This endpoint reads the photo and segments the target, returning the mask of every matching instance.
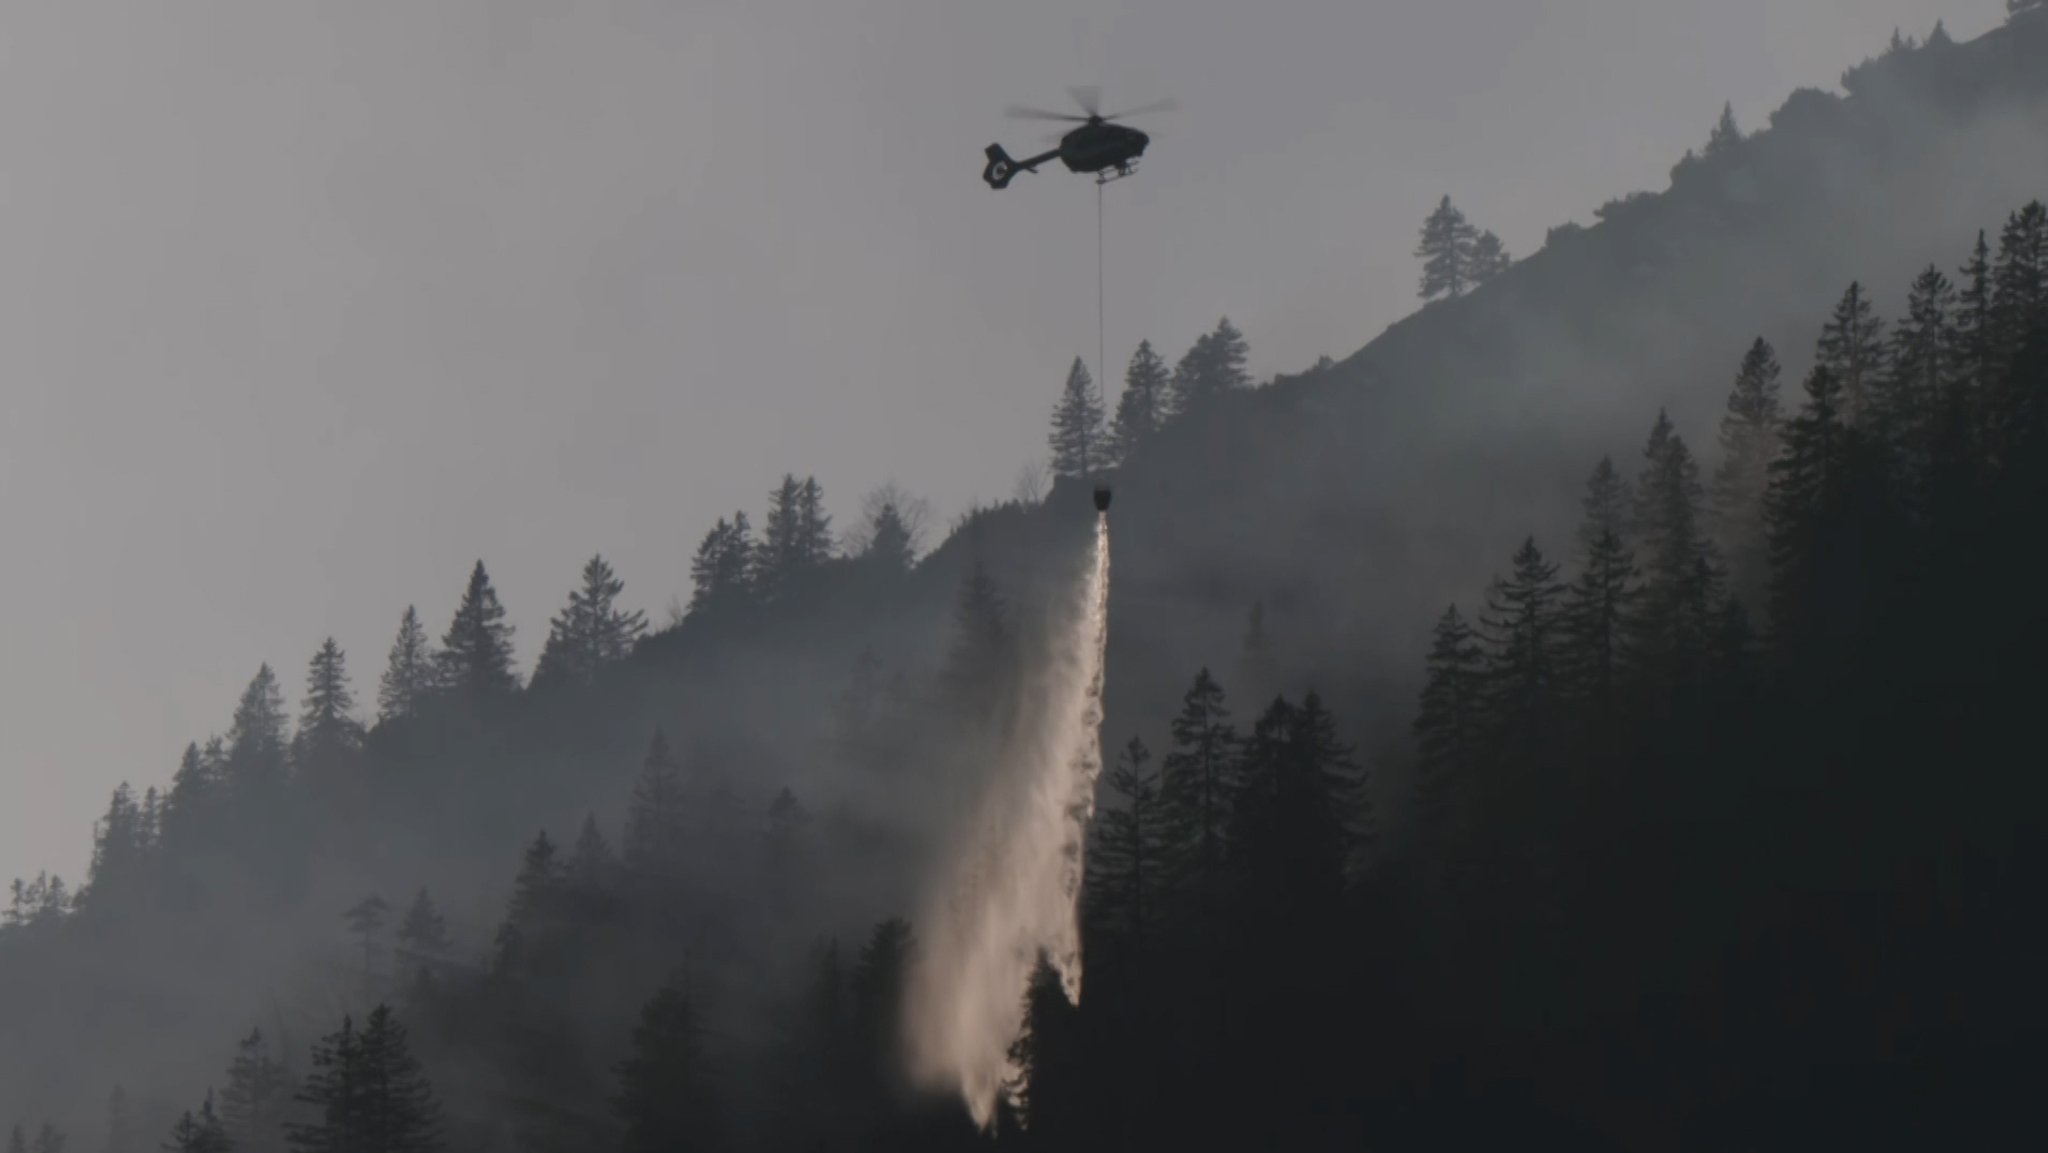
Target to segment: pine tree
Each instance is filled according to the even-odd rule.
[[[474,565],[463,597],[443,637],[436,658],[438,682],[442,688],[477,700],[507,696],[519,687],[513,664],[513,626],[505,620],[506,614],[481,560]]]
[[[1731,103],[1724,104],[1724,110],[1711,133],[1703,152],[1704,158],[1713,159],[1730,153],[1741,143],[1743,136],[1734,116]]]
[[[1463,295],[1473,284],[1471,268],[1478,232],[1453,205],[1447,194],[1425,222],[1415,256],[1425,262],[1419,295],[1426,301],[1442,296],[1455,299]]]
[[[373,893],[346,911],[343,916],[351,932],[361,939],[364,955],[364,969],[366,977],[373,970],[375,945],[377,938],[388,919],[389,906],[381,897]]]
[[[1474,242],[1471,255],[1470,280],[1473,287],[1483,285],[1494,280],[1512,265],[1512,258],[1499,237],[1490,231],[1482,231]]]
[[[1305,726],[1299,709],[1277,696],[1258,720],[1241,751],[1240,787],[1234,800],[1228,850],[1234,872],[1244,884],[1244,904],[1254,923],[1291,934],[1312,929],[1331,915],[1344,882],[1345,833],[1330,787],[1331,776],[1304,739]]]
[[[1769,480],[1768,466],[1777,453],[1780,421],[1780,366],[1770,345],[1759,336],[1742,359],[1718,432],[1723,459],[1715,474],[1711,504],[1717,533],[1738,586],[1746,590],[1759,588],[1768,575],[1768,559],[1762,524],[1762,499]]]
[[[1633,616],[1637,594],[1634,555],[1626,540],[1630,496],[1627,483],[1604,456],[1589,478],[1578,537],[1581,572],[1565,595],[1563,618],[1569,641],[1564,667],[1575,695],[1589,704],[1595,715],[1604,719],[1612,715],[1625,661],[1626,631]]]
[[[520,871],[515,878],[513,894],[508,907],[508,921],[518,926],[536,920],[553,912],[563,877],[563,868],[557,857],[557,848],[544,829],[540,830],[524,852]]]
[[[421,888],[417,893],[398,929],[397,939],[403,951],[415,962],[432,960],[444,955],[450,945],[445,918],[438,912],[426,888]]]
[[[1816,366],[1805,381],[1806,401],[1798,414],[1787,424],[1784,451],[1771,466],[1771,482],[1765,502],[1773,572],[1771,599],[1773,632],[1781,639],[1789,638],[1815,597],[1823,594],[1815,585],[1810,566],[1817,545],[1811,531],[1819,515],[1837,505],[1848,478],[1853,439],[1841,416],[1842,387],[1825,364]]]
[[[295,756],[302,768],[325,769],[362,749],[363,727],[353,716],[354,699],[345,665],[345,655],[333,638],[329,636],[309,662],[305,692],[295,744]]]
[[[751,584],[756,595],[769,599],[786,591],[791,581],[825,561],[830,553],[829,518],[823,512],[821,490],[813,478],[801,482],[788,473],[771,496],[762,540],[754,554]]]
[[[2010,215],[2002,230],[1997,257],[1991,269],[1992,303],[2001,367],[2017,354],[2028,337],[2048,322],[2048,207],[2035,200]]]
[[[705,1060],[697,1011],[678,979],[670,981],[644,1005],[632,1037],[631,1053],[616,1069],[620,1087],[611,1104],[625,1131],[623,1145],[627,1153],[673,1153],[678,1150],[708,1150],[722,1147],[724,1134],[710,1072]]]
[[[1441,835],[1451,814],[1456,793],[1463,788],[1480,752],[1486,698],[1485,653],[1476,635],[1452,604],[1438,620],[1426,664],[1426,678],[1413,728],[1419,754],[1420,804],[1425,828],[1433,835]]]
[[[1034,964],[1023,997],[1022,1030],[1008,1050],[1016,1071],[1003,1088],[1017,1121],[1037,1148],[1066,1148],[1085,1132],[1085,1042],[1074,1006],[1068,1000],[1060,974],[1041,951]]]
[[[1817,362],[1827,367],[1843,391],[1843,418],[1848,423],[1856,423],[1869,416],[1884,366],[1883,347],[1883,322],[1877,317],[1860,284],[1856,281],[1847,289],[1821,334],[1816,353]]]
[[[1178,881],[1192,886],[1203,899],[1212,896],[1223,860],[1231,812],[1238,782],[1237,739],[1222,689],[1204,667],[1198,673],[1170,727],[1174,747],[1162,761],[1161,812]]]
[[[1997,334],[1992,302],[1990,252],[1985,232],[1979,229],[1970,260],[1959,270],[1960,279],[1954,321],[1957,373],[1964,380],[1969,404],[1973,409],[1982,410],[1999,375],[1995,349]],[[1980,428],[1975,430],[1980,437],[1988,430]]]
[[[114,790],[106,815],[95,824],[95,844],[86,885],[80,896],[80,902],[90,907],[104,908],[118,905],[124,893],[143,880],[148,870],[148,833],[141,808],[134,801],[132,790],[125,781]]]
[[[166,1153],[226,1153],[247,1148],[232,1140],[215,1110],[213,1095],[209,1092],[196,1116],[191,1110],[185,1111],[173,1127],[169,1137],[160,1147]]]
[[[1159,915],[1157,895],[1163,883],[1162,864],[1165,834],[1161,821],[1157,772],[1146,770],[1152,756],[1140,739],[1133,737],[1120,753],[1106,780],[1118,803],[1098,810],[1087,865],[1088,906],[1092,919],[1122,935],[1129,942],[1140,947],[1148,938],[1148,917],[1156,921]]]
[[[1171,381],[1169,370],[1147,340],[1141,342],[1127,366],[1124,389],[1119,396],[1109,435],[1110,459],[1119,464],[1128,463],[1163,423],[1170,401],[1168,391]]]
[[[606,891],[613,885],[621,864],[610,844],[598,827],[594,814],[588,814],[571,852],[567,877],[575,889],[586,894]]]
[[[285,1148],[286,1118],[293,1100],[292,1078],[289,1067],[282,1059],[273,1056],[260,1029],[255,1029],[238,1043],[237,1052],[228,1069],[228,1082],[220,1097],[220,1118],[224,1132],[238,1153],[278,1153]]]
[[[685,838],[685,822],[680,769],[660,728],[653,735],[631,802],[624,837],[624,860],[628,869],[642,876],[671,876],[679,864]]]
[[[339,1031],[320,1040],[313,1051],[313,1070],[297,1100],[311,1107],[316,1120],[290,1125],[289,1144],[296,1153],[355,1153],[360,1150],[387,1153],[433,1153],[441,1147],[439,1106],[411,1051],[406,1033],[386,1006],[380,1005],[371,1012],[359,1031],[346,1016]]]
[[[1091,376],[1078,356],[1072,364],[1060,399],[1053,412],[1049,443],[1052,453],[1052,470],[1057,477],[1088,478],[1107,464],[1107,446],[1104,428],[1104,404]]]
[[[283,784],[287,770],[288,726],[283,697],[274,674],[266,662],[260,668],[240,698],[228,732],[225,777],[231,794],[243,797],[271,796]]]
[[[891,918],[876,924],[857,956],[849,982],[854,1053],[869,1083],[862,1088],[874,1094],[883,1089],[889,1071],[900,1067],[902,1048],[903,991],[916,946],[910,924],[900,918]]]
[[[988,732],[1001,732],[1006,714],[1005,703],[1014,670],[1015,646],[1005,615],[1005,604],[979,557],[974,557],[957,594],[954,615],[955,638],[943,672],[946,698],[956,720]]]
[[[403,614],[397,636],[392,645],[379,690],[379,721],[390,722],[413,716],[436,684],[436,659],[415,608],[409,605]]]
[[[916,561],[912,534],[896,504],[889,502],[883,504],[874,517],[862,558],[895,573],[907,573]]]
[[[615,608],[616,599],[624,586],[601,555],[595,555],[582,568],[583,586],[571,593],[568,605],[551,622],[550,634],[535,668],[535,684],[559,683],[587,686],[594,682],[600,670],[629,656],[646,629],[645,613]]]
[[[1221,395],[1248,388],[1251,383],[1246,367],[1249,353],[1248,345],[1240,331],[1226,317],[1220,319],[1215,329],[1198,339],[1177,365],[1170,382],[1171,410],[1175,416],[1187,413]]]
[[[1563,591],[1556,579],[1558,567],[1547,561],[1531,536],[1513,555],[1511,576],[1494,580],[1488,594],[1487,611],[1479,620],[1488,655],[1487,675],[1492,714],[1500,720],[1527,715],[1545,707],[1554,694],[1563,621],[1557,603]]]
[[[1710,597],[1719,572],[1700,525],[1703,495],[1697,468],[1682,438],[1674,431],[1667,415],[1661,409],[1644,454],[1645,463],[1635,489],[1634,537],[1640,544],[1645,576],[1632,644],[1646,662],[1644,671],[1663,682],[1688,682],[1697,672],[1707,644],[1693,611]]]
[[[1355,748],[1339,740],[1334,715],[1324,706],[1318,693],[1310,689],[1295,713],[1295,726],[1290,739],[1306,770],[1315,778],[1317,789],[1327,800],[1337,824],[1341,848],[1348,854],[1354,847],[1369,847],[1373,840],[1372,805],[1366,794],[1367,775],[1356,759]]]
[[[691,570],[693,593],[687,612],[690,616],[727,611],[747,603],[752,593],[752,570],[756,549],[746,514],[742,511],[735,513],[730,523],[722,517],[706,535],[693,558]]]
[[[1961,338],[1953,317],[1958,298],[1954,288],[1945,275],[1931,265],[1916,277],[1909,292],[1907,316],[1892,334],[1890,364],[1877,424],[1881,435],[1911,466],[1924,471],[1931,463],[1932,444],[1942,424],[1961,373]]]

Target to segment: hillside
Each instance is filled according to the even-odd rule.
[[[60,923],[0,930],[0,1120],[50,1116],[92,1142],[111,1087],[125,1085],[137,1123],[153,1135],[219,1079],[237,1039],[257,1024],[299,1046],[398,981],[359,953],[341,913],[374,891],[399,908],[421,887],[434,892],[452,930],[446,968],[498,976],[429,1004],[426,1045],[449,1099],[471,1120],[523,1092],[518,1073],[493,1065],[494,1045],[574,1067],[576,1101],[596,1101],[640,1005],[683,956],[718,1031],[761,1034],[820,936],[859,942],[877,920],[911,910],[998,737],[950,696],[974,664],[972,572],[992,579],[1022,669],[1088,538],[1087,486],[1066,482],[1040,503],[979,510],[909,571],[841,557],[817,563],[761,604],[692,615],[582,683],[439,703],[374,726],[331,792],[305,770],[258,801],[239,793],[240,737],[228,741],[218,766],[224,817],[171,853],[172,805],[144,867],[96,879],[85,903]],[[1929,262],[1952,271],[1979,231],[2048,191],[2048,13],[2035,12],[1972,42],[1900,49],[1853,72],[1844,97],[1804,90],[1730,154],[1679,164],[1670,189],[1617,200],[1469,296],[1425,307],[1334,366],[1219,397],[1162,428],[1117,470],[1106,742],[1169,747],[1166,723],[1198,667],[1214,670],[1246,731],[1270,697],[1317,691],[1366,766],[1380,832],[1399,833],[1409,817],[1412,720],[1432,623],[1452,600],[1470,606],[1528,533],[1564,558],[1591,463],[1608,454],[1631,476],[1660,409],[1705,463],[1738,360],[1758,335],[1780,350],[1790,406],[1829,308],[1853,280],[1895,315],[1904,286]],[[619,846],[657,729],[687,772],[692,854],[655,927],[607,923],[517,986],[502,932],[523,853],[541,828],[567,850],[588,815]],[[806,812],[799,867],[782,854],[782,789]],[[1256,602],[1272,651],[1249,660],[1242,639]],[[463,1128],[463,1148],[491,1148],[512,1129]],[[353,668],[366,712],[381,653]],[[280,741],[269,764],[281,782],[288,759]]]

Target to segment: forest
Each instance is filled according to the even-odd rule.
[[[625,607],[623,578],[592,556],[523,676],[505,610],[481,560],[439,633],[407,607],[372,688],[331,638],[306,663],[295,717],[277,671],[258,669],[221,734],[187,746],[166,785],[113,793],[83,880],[18,879],[0,923],[0,1107],[11,1153],[843,1149],[1218,1147],[1431,1149],[1516,1143],[1599,1148],[1930,1147],[2025,1132],[2047,1018],[2043,786],[2029,708],[2041,698],[2048,496],[2048,208],[2025,196],[1900,283],[1836,282],[1796,345],[1754,333],[1714,351],[1712,446],[1648,386],[1634,394],[1630,448],[1566,462],[1574,490],[1531,485],[1515,499],[1556,505],[1511,528],[1474,512],[1483,579],[1382,596],[1412,619],[1353,624],[1310,579],[1271,599],[1233,583],[1200,609],[1146,609],[1162,570],[1199,565],[1202,547],[1163,548],[1174,528],[1133,526],[1134,579],[1114,603],[1106,756],[1079,896],[1088,978],[1077,1006],[1044,962],[1023,997],[1017,1080],[990,1133],[903,1076],[903,987],[919,948],[922,879],[1013,730],[1053,596],[1081,553],[1086,486],[1114,480],[1141,515],[1214,481],[1178,479],[1235,427],[1241,457],[1285,476],[1245,406],[1345,377],[1336,363],[1262,386],[1246,374],[1247,337],[1224,319],[1173,363],[1140,343],[1113,406],[1077,358],[1051,412],[1052,489],[967,513],[932,550],[923,502],[889,489],[836,529],[817,479],[787,474],[755,524],[742,510],[708,528],[666,625]],[[1590,240],[1569,230],[1520,263],[1443,200],[1421,231],[1423,326],[1477,315]],[[1898,42],[1849,88],[1917,83],[1953,93],[1966,45]],[[1781,145],[1796,123],[1747,139],[1725,113],[1704,154],[1680,163],[1673,189]],[[1368,515],[1333,528],[1309,510],[1308,547],[1239,562],[1315,570],[1323,531],[1385,543]],[[2048,20],[2019,10],[1990,47],[2036,61]],[[1400,669],[1361,671],[1360,637],[1423,636]],[[1591,234],[1620,234],[1658,204],[1612,204]],[[1392,365],[1429,334],[1413,326],[1360,355]],[[1198,640],[1147,643],[1199,610]]]

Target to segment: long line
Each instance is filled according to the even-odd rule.
[[[1108,388],[1105,354],[1106,315],[1104,290],[1103,227],[1103,208],[1104,182],[1098,178],[1098,342],[1097,383],[1099,391],[1106,392]]]

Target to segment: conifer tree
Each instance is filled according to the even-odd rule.
[[[1697,467],[1683,440],[1674,430],[1666,413],[1661,410],[1644,453],[1645,462],[1635,490],[1634,536],[1639,543],[1645,574],[1631,645],[1647,662],[1644,670],[1662,681],[1685,681],[1697,672],[1707,639],[1690,610],[1708,599],[1719,570],[1700,525],[1703,497]]]
[[[1513,555],[1511,576],[1494,580],[1488,594],[1487,611],[1479,620],[1488,655],[1487,674],[1492,715],[1501,720],[1525,715],[1545,707],[1555,691],[1562,626],[1558,602],[1563,590],[1556,580],[1558,567],[1546,560],[1532,536]]]
[[[630,1054],[616,1069],[620,1087],[611,1104],[625,1131],[622,1145],[627,1153],[673,1153],[678,1150],[712,1150],[724,1147],[724,1128],[718,1110],[712,1075],[705,1059],[697,1011],[678,978],[657,991],[643,1007],[633,1034]]]
[[[1107,465],[1107,442],[1105,434],[1103,401],[1086,366],[1077,356],[1072,364],[1060,399],[1054,410],[1049,440],[1052,470],[1059,477],[1088,478]]]
[[[1299,709],[1277,696],[1257,721],[1241,753],[1240,787],[1234,800],[1228,849],[1234,871],[1244,884],[1245,906],[1255,922],[1291,933],[1311,929],[1331,915],[1344,882],[1345,830],[1330,788],[1334,769],[1319,763],[1318,753],[1303,739],[1308,735]],[[1345,756],[1333,743],[1333,755]]]
[[[348,1153],[373,1150],[382,1153],[433,1153],[441,1147],[439,1105],[410,1048],[408,1037],[387,1006],[378,1005],[358,1030],[347,1016],[338,1031],[322,1039],[314,1048],[311,1073],[297,1099],[310,1107],[314,1120],[293,1123],[288,1130],[290,1146],[297,1153]]]
[[[598,827],[594,814],[588,814],[571,852],[568,870],[570,884],[582,893],[602,892],[610,888],[617,876],[620,862],[609,842]]]
[[[463,597],[443,637],[436,661],[439,687],[475,700],[496,698],[510,694],[519,687],[513,664],[513,631],[481,559],[474,566]]]
[[[516,924],[532,921],[553,911],[563,877],[563,869],[554,843],[543,828],[523,853],[521,869],[515,878],[513,894],[508,908],[508,920]]]
[[[822,509],[822,492],[814,478],[799,482],[792,474],[787,474],[771,496],[762,539],[754,554],[751,584],[756,595],[770,599],[786,590],[792,580],[827,560],[830,553],[829,519]]]
[[[1175,416],[1187,413],[1218,396],[1250,387],[1251,381],[1246,369],[1249,352],[1247,342],[1240,331],[1224,316],[1211,332],[1199,338],[1177,365],[1170,382],[1171,410]]]
[[[834,543],[830,516],[825,510],[822,487],[814,477],[807,477],[801,486],[798,504],[798,553],[805,567],[814,567],[822,564],[832,557]]]
[[[1463,787],[1480,751],[1486,698],[1485,653],[1476,635],[1453,604],[1437,621],[1426,666],[1426,678],[1413,728],[1419,754],[1420,786],[1419,802],[1426,829],[1440,835],[1451,812],[1455,792]]]
[[[624,837],[624,861],[629,870],[644,876],[669,876],[679,864],[685,837],[685,821],[680,768],[661,729],[655,730],[631,799]]]
[[[1159,914],[1157,895],[1163,884],[1162,862],[1165,834],[1161,819],[1157,772],[1147,768],[1152,756],[1140,739],[1134,736],[1119,754],[1106,782],[1119,803],[1097,811],[1087,869],[1088,905],[1091,918],[1140,947],[1148,939],[1148,918],[1157,921]]]
[[[1068,1000],[1060,974],[1041,951],[1035,961],[1023,997],[1022,1029],[1008,1051],[1016,1072],[1003,1088],[1016,1121],[1037,1148],[1066,1148],[1085,1132],[1085,1041],[1075,1008]]]
[[[1711,159],[1730,153],[1741,143],[1743,136],[1737,124],[1731,102],[1724,105],[1724,110],[1711,133],[1703,152],[1704,157]]]
[[[645,613],[615,608],[623,583],[599,554],[588,560],[582,572],[583,586],[571,593],[568,605],[551,622],[550,634],[535,668],[535,684],[561,683],[587,687],[594,682],[600,670],[629,656],[646,629]]]
[[[1568,637],[1567,658],[1564,665],[1575,694],[1590,705],[1595,715],[1604,719],[1612,713],[1623,670],[1626,636],[1637,596],[1634,554],[1625,540],[1630,498],[1627,484],[1608,458],[1603,458],[1591,474],[1582,506],[1585,515],[1577,534],[1581,571],[1565,595],[1563,618]]]
[[[869,1084],[862,1087],[872,1093],[883,1090],[889,1071],[899,1067],[902,1056],[902,992],[916,946],[910,924],[899,917],[878,922],[859,952],[849,980],[855,1059],[864,1068]]]
[[[1004,704],[1014,670],[1015,646],[1005,614],[1005,604],[979,557],[975,556],[955,598],[954,639],[943,673],[946,697],[956,720],[990,731],[1001,731],[1006,712]]]
[[[379,688],[379,720],[386,723],[413,716],[436,684],[436,659],[414,606],[409,605],[404,612]]]
[[[1452,299],[1462,296],[1472,285],[1472,263],[1478,232],[1453,205],[1447,194],[1425,222],[1415,256],[1424,261],[1420,295],[1426,302],[1442,296]]]
[[[1182,707],[1170,726],[1173,748],[1162,761],[1161,810],[1175,870],[1181,882],[1192,885],[1204,899],[1212,895],[1221,868],[1239,776],[1237,736],[1220,686],[1203,667],[1183,698]]]
[[[1816,360],[1828,368],[1842,390],[1843,419],[1849,423],[1857,423],[1869,415],[1884,367],[1883,346],[1883,322],[1876,315],[1860,283],[1856,282],[1849,286],[1823,330],[1818,343]]]
[[[1804,609],[1821,591],[1813,585],[1811,565],[1816,544],[1811,530],[1819,514],[1838,503],[1850,469],[1851,435],[1841,416],[1842,389],[1831,370],[1825,364],[1817,365],[1804,382],[1806,399],[1800,412],[1787,424],[1783,454],[1772,465],[1766,508],[1773,573],[1771,596],[1773,633],[1782,639],[1791,634]]]
[[[1130,462],[1142,444],[1154,434],[1163,422],[1170,404],[1169,390],[1172,375],[1147,340],[1141,342],[1127,366],[1124,389],[1119,396],[1109,435],[1110,459],[1119,464]]]
[[[227,1084],[220,1095],[220,1120],[224,1133],[238,1153],[281,1153],[286,1144],[286,1121],[294,1095],[290,1068],[284,1060],[273,1055],[261,1029],[255,1029],[238,1043],[236,1055],[229,1066]]]
[[[1472,248],[1470,268],[1470,280],[1473,287],[1489,283],[1507,270],[1512,264],[1512,258],[1499,237],[1490,231],[1482,231],[1475,240]]]
[[[123,781],[114,791],[106,815],[95,824],[94,851],[85,887],[80,894],[80,903],[103,908],[119,903],[125,893],[142,880],[147,871],[148,835],[142,810],[134,801],[132,789]]]
[[[182,1113],[167,1139],[160,1147],[166,1153],[228,1153],[246,1148],[232,1140],[215,1110],[213,1094],[209,1091],[197,1114],[189,1110]]]
[[[445,919],[437,910],[427,889],[422,887],[417,893],[398,929],[397,938],[402,950],[416,962],[438,958],[446,952],[450,943]]]
[[[353,715],[355,703],[345,664],[345,655],[333,638],[329,636],[309,662],[305,692],[295,744],[295,757],[301,766],[319,771],[361,750],[363,737],[362,725]]]
[[[1744,356],[1726,404],[1718,435],[1724,458],[1715,473],[1711,504],[1716,530],[1738,585],[1746,590],[1760,587],[1768,575],[1768,560],[1762,525],[1762,498],[1769,481],[1768,466],[1777,453],[1780,421],[1780,366],[1770,345],[1759,336]]]
[[[1953,325],[1956,342],[1956,367],[1959,378],[1963,380],[1971,408],[1981,410],[1999,373],[1995,354],[1996,326],[1992,305],[1990,252],[1985,232],[1979,229],[1970,259],[1959,271],[1958,291]]]
[[[244,797],[269,796],[283,783],[287,769],[288,725],[283,698],[275,675],[267,664],[262,664],[238,702],[228,734],[225,773],[230,793]]]
[[[1953,316],[1958,297],[1946,276],[1931,265],[1916,277],[1909,292],[1907,315],[1892,334],[1890,362],[1878,424],[1880,432],[1910,465],[1923,470],[1930,464],[1929,453],[1962,371],[1959,334]]]
[[[373,893],[346,911],[343,916],[351,932],[361,939],[364,955],[364,969],[366,976],[373,970],[375,943],[388,919],[389,906],[381,897]]]
[[[726,611],[747,603],[752,593],[752,569],[756,548],[746,514],[739,510],[729,522],[722,517],[703,539],[693,559],[691,570],[693,590],[687,613],[691,616]]]
[[[893,503],[884,503],[874,518],[862,558],[885,567],[889,571],[899,573],[908,572],[916,559],[912,535],[898,507]]]
[[[1995,355],[2001,373],[2032,333],[2048,323],[2048,209],[2037,200],[2010,214],[2002,230],[1996,259],[1991,268],[1991,308]]]

